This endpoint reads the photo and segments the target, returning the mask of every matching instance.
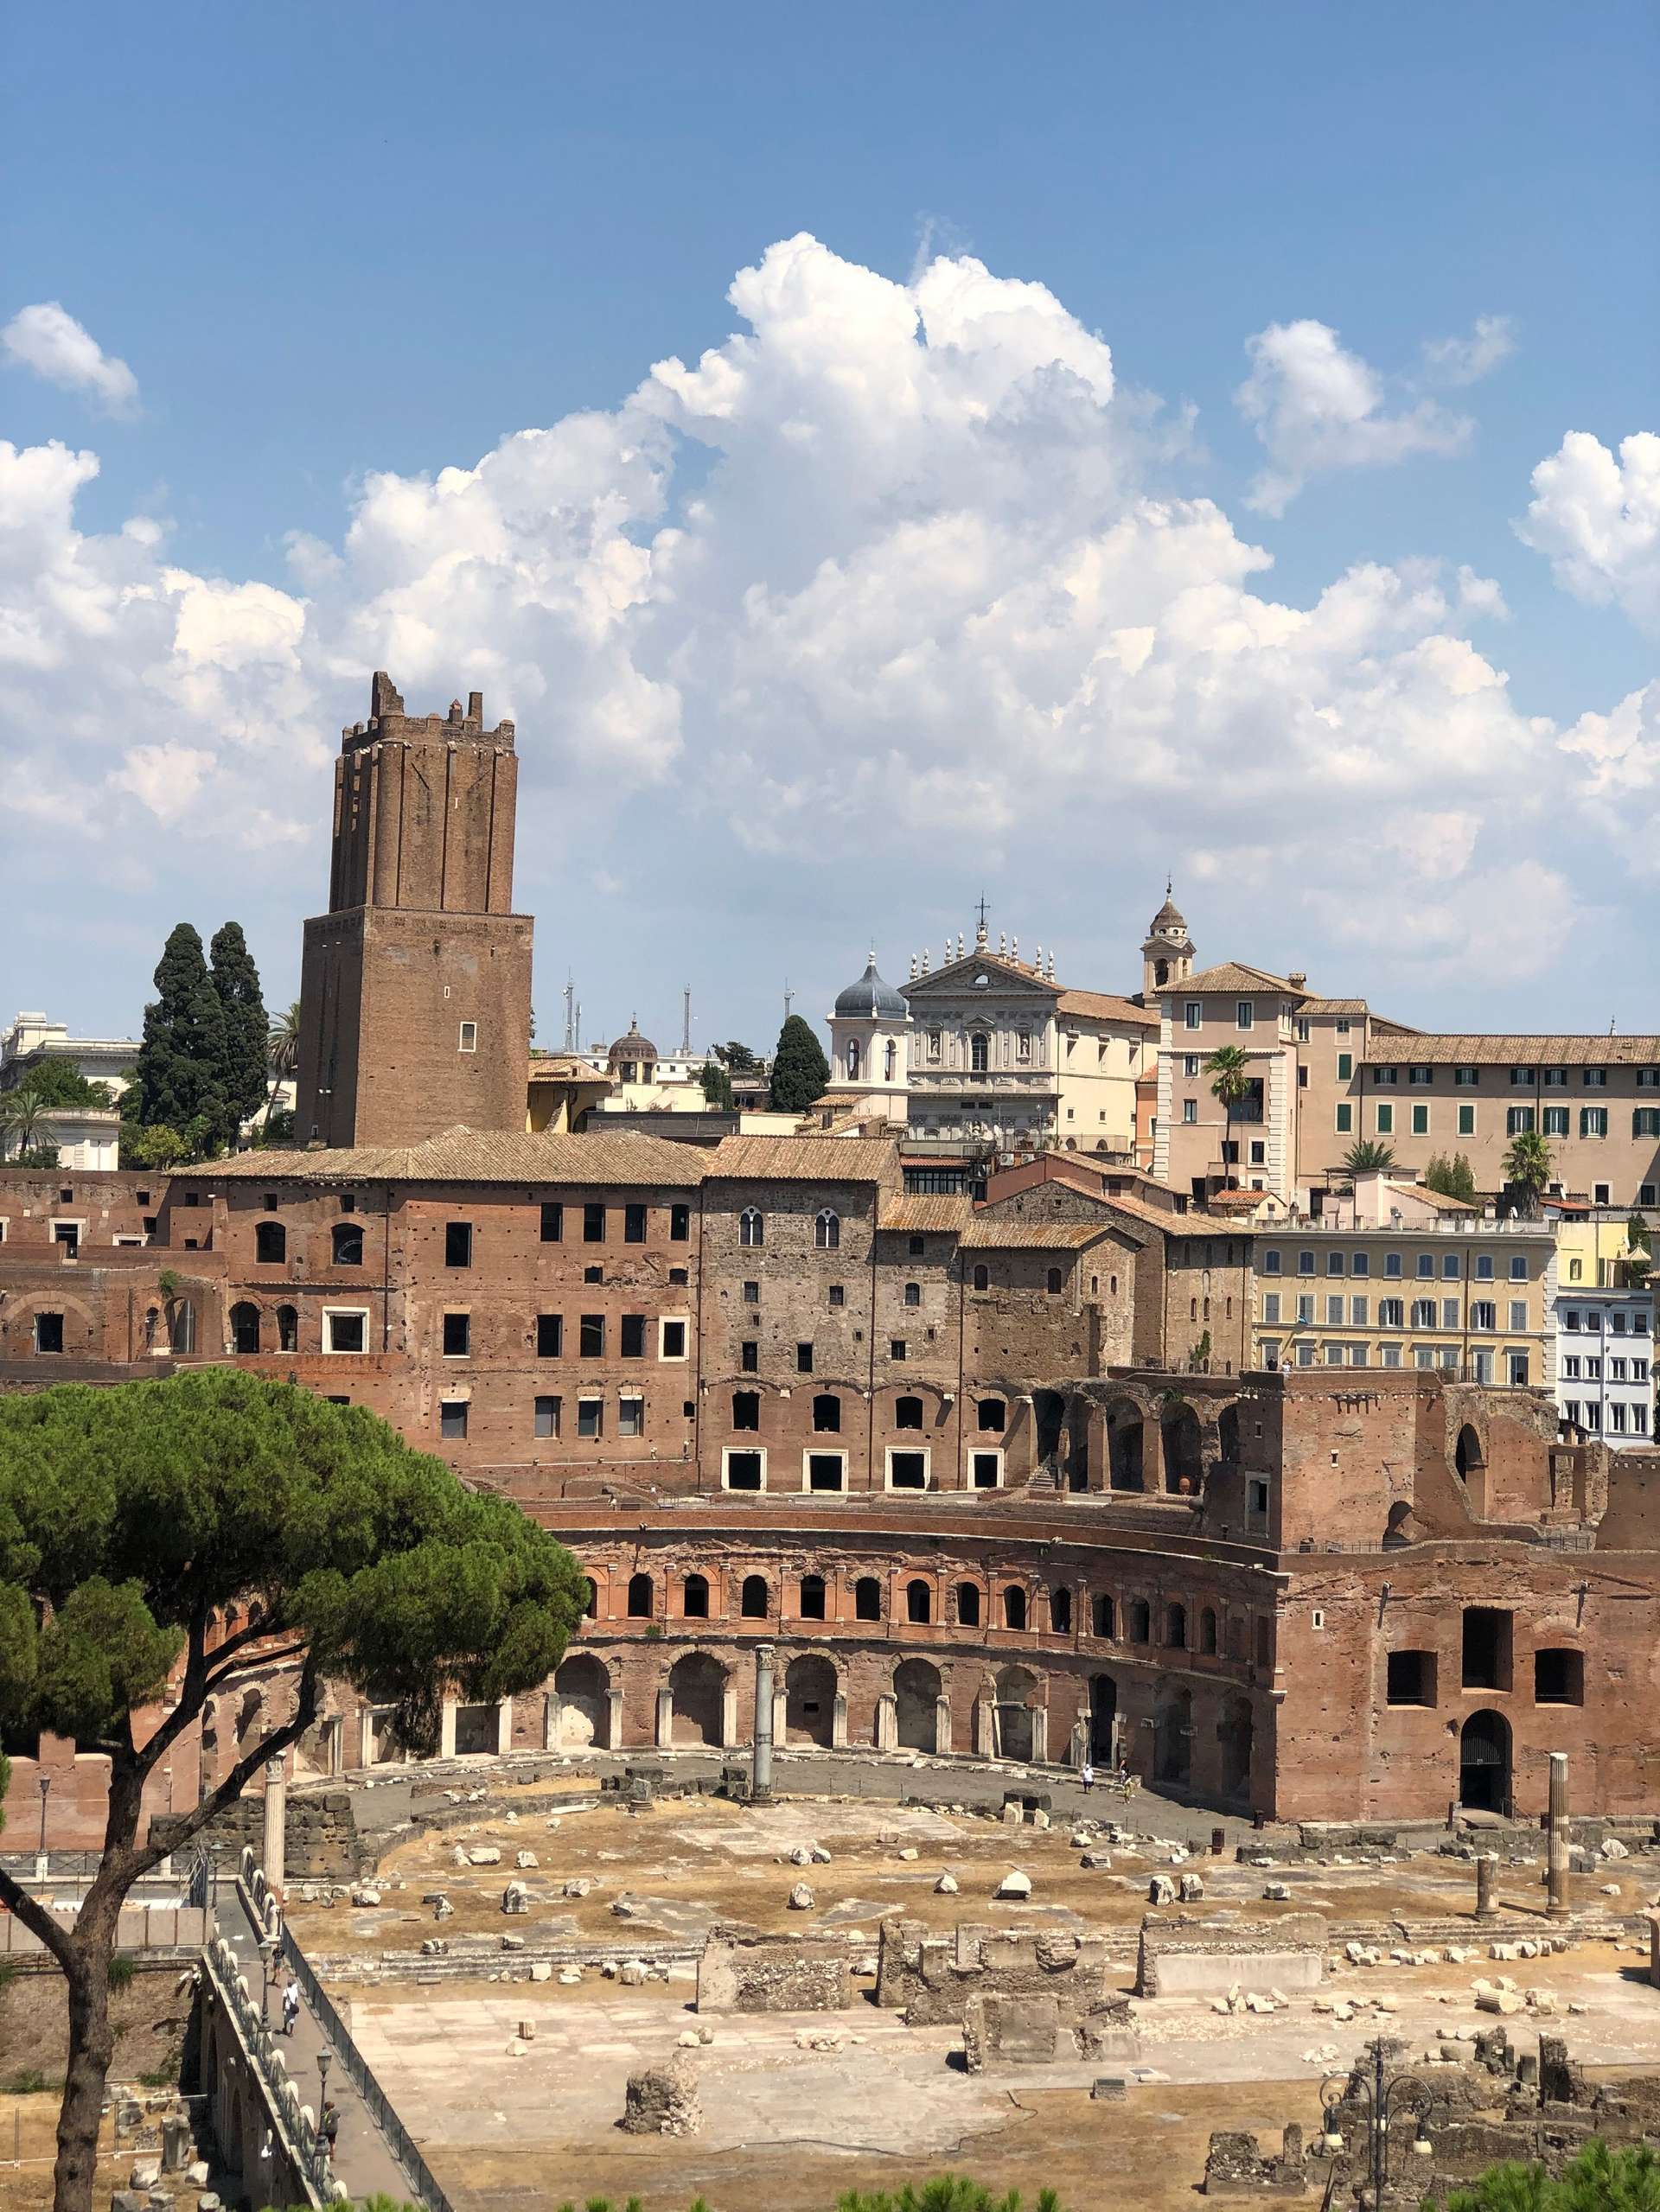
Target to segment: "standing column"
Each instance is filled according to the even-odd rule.
[[[263,1865],[267,1884],[281,1898],[285,1882],[285,1753],[271,1760],[265,1768],[264,1807]]]
[[[755,1705],[752,1763],[751,1802],[769,1803],[772,1786],[774,1647],[768,1642],[757,1645],[755,1655]]]
[[[1477,1884],[1476,1916],[1477,1922],[1491,1922],[1497,1916],[1495,1896],[1497,1858],[1491,1854],[1484,1854],[1478,1858],[1476,1864]]]
[[[1564,1752],[1549,1755],[1549,1787],[1547,1836],[1548,1845],[1548,1917],[1564,1918],[1568,1913],[1567,1882],[1569,1861],[1567,1786],[1567,1757]]]

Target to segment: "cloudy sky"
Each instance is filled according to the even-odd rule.
[[[1079,985],[1127,989],[1168,870],[1204,958],[1243,957],[1438,1026],[1660,1029],[1654,912],[1660,881],[1660,462],[1657,17],[1641,5],[1397,5],[986,6],[450,7],[121,10],[97,0],[13,25],[0,326],[0,863],[8,892],[0,1016],[35,1006],[92,1033],[134,1025],[168,928],[243,919],[276,1003],[297,988],[300,920],[324,902],[329,761],[383,665],[418,712],[476,688],[519,724],[520,906],[537,915],[539,1034],[557,1042],[568,972],[594,1038],[640,1022],[669,1042],[689,983],[697,1040],[776,1033],[786,982],[816,1015],[875,943],[889,977],[971,921],[975,901]]]

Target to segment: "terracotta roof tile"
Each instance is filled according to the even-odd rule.
[[[1274,991],[1301,1001],[1307,994],[1284,979],[1240,962],[1225,961],[1168,985],[1159,996],[1179,998],[1195,993],[1231,991],[1250,994]]]
[[[1153,1031],[1160,1027],[1160,1017],[1151,1009],[1117,995],[1082,991],[1064,990],[1057,1002],[1057,1013],[1062,1016],[1072,1014],[1082,1017],[1116,1021]]]
[[[1110,1233],[1108,1222],[1004,1222],[993,1217],[974,1219],[964,1231],[961,1242],[963,1248],[988,1249],[1064,1249],[1082,1247]]]
[[[711,1177],[746,1180],[777,1179],[880,1183],[898,1181],[897,1144],[893,1138],[810,1136],[777,1138],[738,1136],[724,1139],[707,1157],[706,1174]]]
[[[907,1233],[956,1233],[965,1227],[972,1217],[972,1202],[965,1195],[940,1194],[907,1195],[883,1202],[878,1218],[878,1230]]]
[[[1397,1059],[1423,1064],[1625,1066],[1660,1066],[1660,1035],[1637,1035],[1484,1033],[1430,1035],[1417,1033],[1401,1046]]]
[[[277,1182],[307,1179],[432,1182],[585,1183],[695,1186],[702,1178],[706,1155],[698,1147],[641,1133],[551,1134],[475,1131],[459,1125],[417,1145],[393,1147],[252,1151],[228,1159],[173,1171],[172,1178]]]

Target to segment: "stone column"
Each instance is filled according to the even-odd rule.
[[[1090,1721],[1087,1714],[1081,1714],[1074,1722],[1069,1742],[1067,1763],[1076,1769],[1081,1769],[1089,1756]]]
[[[974,1756],[982,1758],[992,1758],[997,1755],[994,1701],[990,1697],[983,1696],[976,1699],[974,1708]]]
[[[723,1688],[721,1702],[721,1728],[720,1746],[724,1749],[734,1747],[738,1742],[737,1731],[737,1690],[729,1675]]]
[[[1660,1988],[1660,1912],[1650,1910],[1646,1916],[1648,1922],[1650,1936],[1650,1958],[1649,1976],[1651,1987]]]
[[[1548,1917],[1567,1917],[1569,1910],[1567,1884],[1569,1858],[1567,1790],[1567,1758],[1566,1754],[1555,1752],[1549,1756],[1549,1788],[1548,1817]]]
[[[281,1896],[285,1879],[285,1823],[286,1785],[285,1755],[271,1759],[265,1771],[263,1861],[267,1884]]]
[[[848,1711],[847,1699],[845,1692],[839,1689],[835,1694],[833,1705],[833,1748],[840,1750],[847,1748],[847,1730]]]
[[[456,1756],[457,1702],[452,1698],[444,1698],[441,1704],[439,1757],[450,1758]]]
[[[765,1804],[771,1801],[774,1724],[774,1669],[775,1648],[769,1642],[757,1645],[755,1654],[754,1733],[752,1756],[751,1802]]]
[[[365,1705],[359,1711],[359,1767],[367,1769],[374,1763],[374,1713],[371,1706]]]
[[[1037,1706],[1031,1712],[1032,1763],[1042,1764],[1048,1763],[1048,1710],[1046,1706]]]
[[[510,1696],[500,1700],[497,1712],[496,1751],[499,1756],[504,1756],[511,1750],[513,1737],[513,1701]]]
[[[936,1754],[948,1754],[954,1750],[951,1707],[948,1698],[942,1694],[936,1701],[935,1743]]]
[[[787,1742],[788,1716],[787,1686],[782,1674],[775,1673],[772,1708],[773,1718],[772,1736],[775,1749],[783,1749]]]
[[[878,1751],[891,1751],[897,1748],[897,1705],[894,1693],[884,1691],[878,1695],[876,1706],[875,1747]]]
[[[667,1750],[673,1744],[673,1692],[666,1682],[657,1691],[655,1741],[657,1749]]]
[[[544,1696],[543,1735],[543,1749],[546,1751],[556,1751],[559,1747],[562,1700],[557,1691],[550,1690]]]
[[[1497,1918],[1495,1895],[1498,1861],[1492,1854],[1483,1854],[1476,1862],[1477,1884],[1476,1918],[1478,1922],[1491,1922]]]
[[[623,1692],[620,1687],[610,1689],[607,1693],[609,1713],[609,1739],[607,1748],[615,1751],[623,1748]]]

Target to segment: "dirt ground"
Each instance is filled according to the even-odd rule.
[[[22,2097],[0,2094],[0,2212],[40,2212],[49,2202],[59,2100],[54,2094]],[[94,2198],[95,2204],[107,2204],[112,2192],[126,2185],[136,2155],[131,2145],[116,2145],[112,2118],[105,2118]],[[175,2212],[195,2212],[199,2192],[191,2185],[169,2176],[168,2185],[175,2198]]]

